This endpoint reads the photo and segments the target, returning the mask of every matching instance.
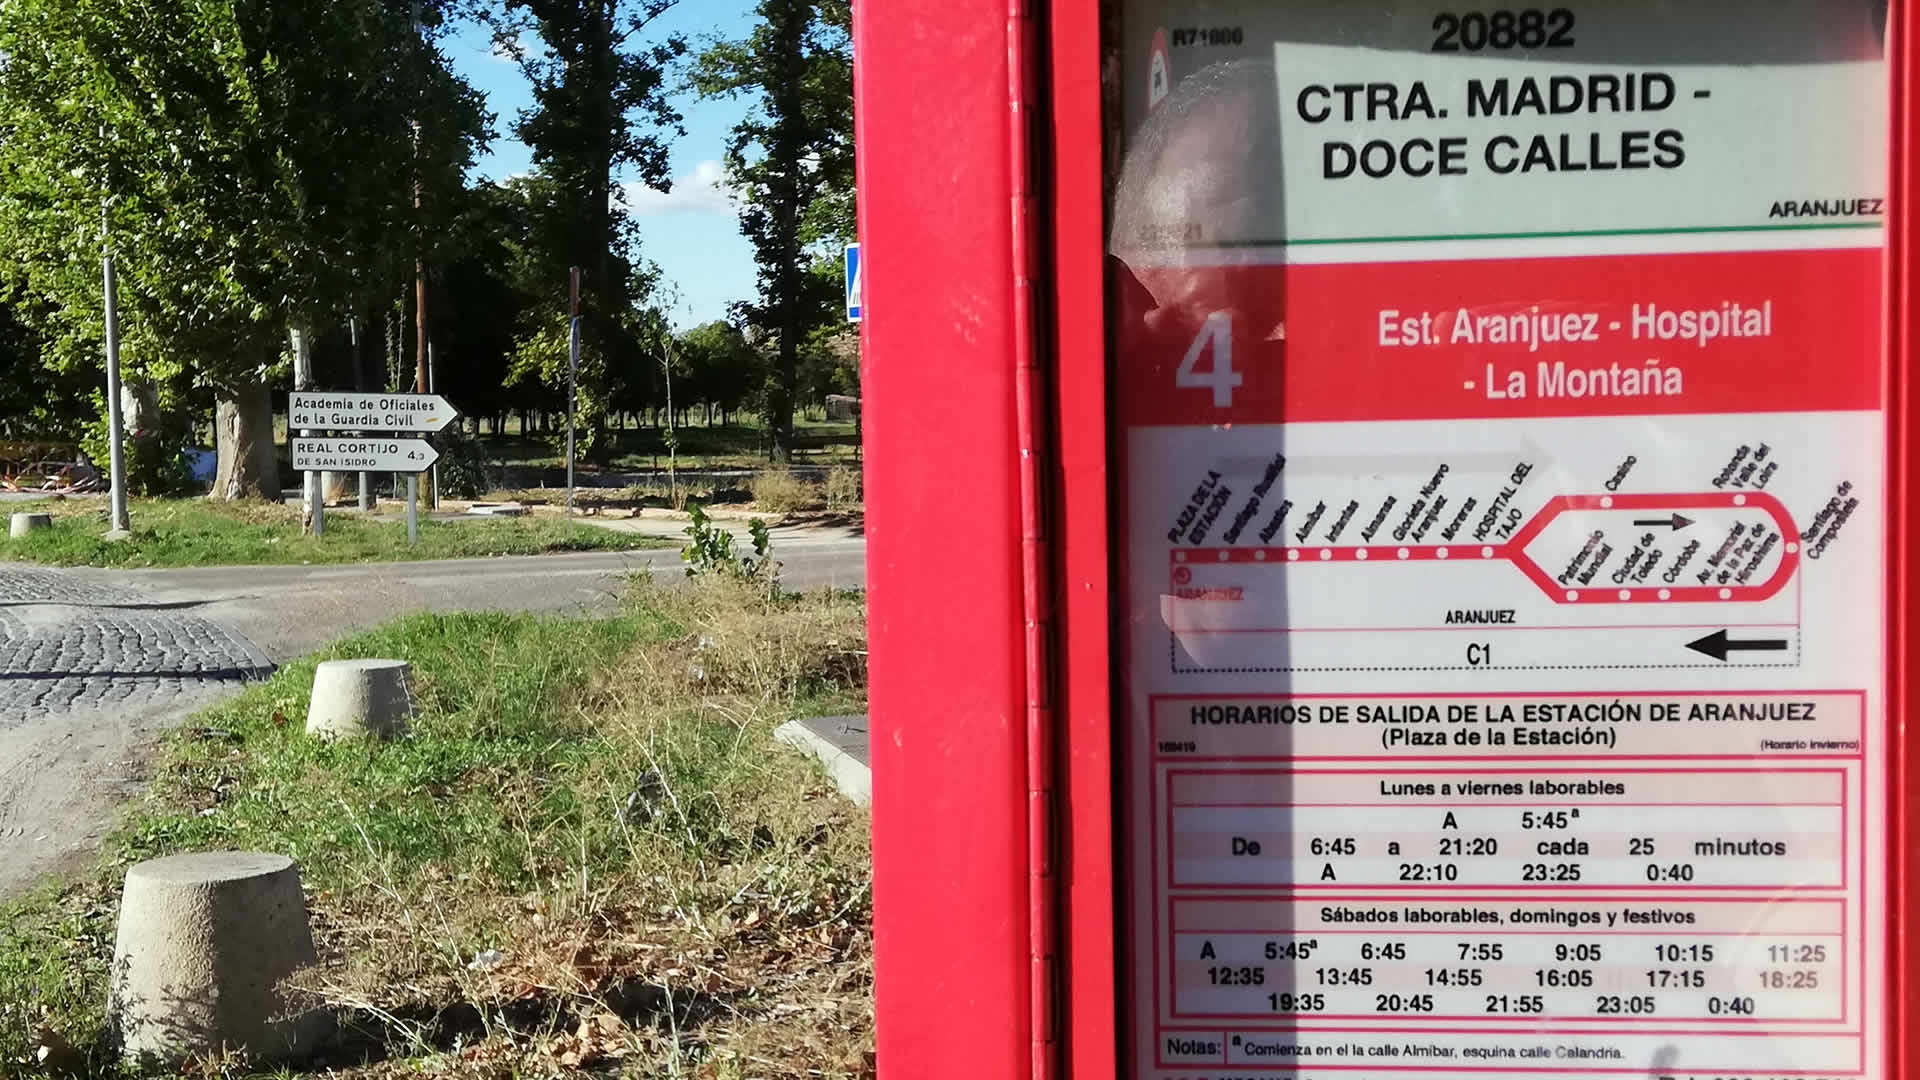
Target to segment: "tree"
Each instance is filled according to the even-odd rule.
[[[536,315],[540,302],[552,307],[553,297],[532,294],[520,270],[519,253],[528,221],[522,183],[499,184],[483,181],[459,194],[461,213],[434,263],[437,301],[431,305],[429,315],[438,366],[437,391],[454,402],[466,418],[493,420],[497,432],[507,412],[529,405],[526,392],[510,384],[511,364],[521,327]]]
[[[729,180],[744,199],[740,224],[757,252],[760,299],[753,317],[773,333],[777,353],[766,382],[765,401],[775,460],[788,459],[802,353],[810,333],[833,318],[833,305],[823,301],[810,276],[810,262],[828,245],[853,237],[853,180],[850,5],[849,0],[759,0],[757,24],[745,40],[711,42],[696,59],[693,86],[706,97],[751,96],[756,106],[734,129],[725,155]]]
[[[737,411],[747,404],[764,378],[759,357],[740,330],[728,322],[717,320],[685,330],[678,337],[677,351],[686,373],[686,393],[689,401],[718,409],[724,422],[727,413]]]
[[[549,283],[546,293],[557,301],[541,311],[521,339],[519,370],[541,372],[549,386],[565,384],[567,271],[582,268],[582,354],[577,415],[582,450],[600,459],[607,455],[606,419],[621,378],[637,371],[645,359],[634,332],[633,313],[651,288],[650,269],[638,261],[631,221],[615,210],[625,199],[614,179],[627,169],[642,183],[665,192],[670,186],[667,151],[671,137],[683,133],[680,116],[668,98],[665,71],[687,46],[677,35],[647,44],[646,31],[676,0],[505,0],[494,18],[497,45],[516,56],[532,87],[534,105],[517,119],[515,133],[529,146],[538,174],[534,205],[536,219],[527,244],[528,269]]]
[[[44,343],[25,318],[10,305],[0,304],[0,386],[8,389],[0,398],[0,444],[58,438],[66,442],[85,426],[90,410],[89,402],[91,387],[82,373],[51,370],[40,362]],[[11,452],[0,446],[0,458],[7,458]]]
[[[132,372],[172,368],[211,390],[216,403],[217,496],[278,495],[268,377],[279,369],[283,333],[343,314],[400,261],[411,227],[414,171],[459,176],[485,126],[478,100],[414,34],[411,8],[395,0],[334,0],[318,5],[256,0],[185,0],[161,5],[116,0],[6,0],[0,14],[0,243],[11,290],[39,299],[52,362],[71,370],[98,364],[102,328],[99,262],[103,234],[117,256],[124,359]],[[416,145],[412,122],[430,111],[434,119]]]

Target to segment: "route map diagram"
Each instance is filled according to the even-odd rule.
[[[1169,477],[1185,486],[1153,496],[1164,509],[1167,581],[1161,602],[1173,672],[1379,668],[1442,668],[1795,666],[1799,661],[1806,580],[1841,537],[1862,531],[1858,477],[1824,457],[1845,449],[1851,424],[1840,416],[1806,421],[1833,431],[1829,444],[1786,430],[1769,439],[1739,436],[1769,427],[1766,418],[1693,418],[1662,423],[1665,446],[1623,445],[1598,468],[1570,466],[1554,450],[1554,440],[1571,440],[1571,460],[1592,462],[1620,425],[1573,421],[1479,425],[1479,444],[1432,451],[1359,457],[1311,449],[1333,433],[1310,424],[1241,429],[1218,437],[1256,444],[1268,437],[1288,449],[1219,455],[1196,477]],[[1377,433],[1382,445],[1411,441],[1418,424],[1394,424]],[[1699,445],[1675,448],[1674,434],[1699,430]],[[1514,429],[1509,451],[1494,448],[1501,427]],[[1364,663],[1356,665],[1353,634],[1365,634]],[[1146,442],[1177,440],[1176,434],[1141,432]]]

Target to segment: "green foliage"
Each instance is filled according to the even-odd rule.
[[[516,245],[514,267],[523,291],[532,301],[523,320],[509,377],[522,386],[537,385],[563,403],[568,377],[569,269],[581,270],[581,351],[574,408],[580,452],[594,461],[608,456],[607,418],[619,399],[656,400],[640,314],[658,281],[658,270],[639,258],[633,222],[614,208],[626,198],[614,177],[625,172],[642,184],[664,191],[670,187],[668,150],[671,138],[684,132],[668,93],[665,72],[687,47],[676,34],[648,41],[649,27],[675,0],[500,0],[487,13],[499,49],[515,57],[531,85],[534,106],[520,114],[514,133],[531,148],[536,174],[510,185],[524,205],[524,234]]]
[[[756,562],[763,567],[771,565],[771,552],[772,544],[769,527],[764,520],[755,518],[749,520],[749,531],[756,559],[746,564],[746,569],[751,573]]]
[[[44,339],[30,326],[35,320],[23,316],[16,303],[0,302],[0,385],[8,391],[0,394],[0,441],[36,438],[69,441],[91,416],[88,394],[93,384],[86,371],[54,370],[43,363]]]
[[[725,321],[717,320],[688,329],[679,335],[675,347],[680,377],[676,382],[676,398],[687,403],[710,403],[728,413],[756,406],[760,402],[765,374],[764,358],[748,342],[739,328]]]
[[[437,49],[417,36],[408,6],[388,0],[339,0],[310,4],[241,0],[126,3],[121,0],[5,0],[0,15],[0,193],[0,288],[44,340],[43,364],[98,384],[104,332],[101,255],[111,250],[117,270],[122,366],[127,380],[157,385],[201,415],[214,399],[241,404],[215,432],[224,449],[270,441],[263,383],[287,375],[280,347],[288,327],[323,327],[372,296],[386,296],[414,258],[416,175],[432,220],[438,191],[457,189],[486,123],[479,96],[451,74]],[[231,470],[218,487],[226,495],[276,488],[267,455],[226,454]],[[434,25],[440,4],[424,13]]]
[[[802,353],[811,332],[838,319],[838,291],[811,271],[814,260],[853,235],[853,170],[850,5],[846,0],[759,0],[757,24],[745,40],[709,42],[695,62],[692,84],[704,97],[749,97],[756,106],[732,131],[725,157],[728,179],[742,197],[741,227],[757,251],[760,300],[749,313],[771,333],[777,349],[765,383],[765,405],[776,457],[785,457],[791,443]]]
[[[734,535],[724,527],[716,525],[698,502],[690,502],[687,507],[691,522],[685,531],[690,540],[681,553],[688,577],[721,576],[764,583],[770,592],[777,590],[778,562],[772,558],[772,539],[765,521],[751,518],[748,525],[753,552],[751,557],[741,555],[734,547]]]
[[[714,525],[700,503],[691,501],[687,506],[691,524],[684,530],[689,537],[689,542],[681,551],[682,560],[687,564],[686,573],[689,578],[706,574],[737,573],[740,566],[739,556],[733,549],[733,534],[723,527]]]
[[[130,495],[149,496],[177,495],[188,491],[195,485],[191,469],[185,455],[192,443],[189,433],[178,425],[167,425],[160,431],[138,439],[132,431],[123,432],[123,449],[128,491]],[[96,417],[87,425],[81,440],[81,450],[104,474],[110,462],[110,427],[104,393],[96,390],[90,396]]]
[[[467,436],[457,425],[435,436],[434,443],[440,454],[436,465],[443,494],[456,499],[482,499],[493,486],[487,474],[487,462],[483,449],[476,440]]]
[[[131,372],[169,355],[191,356],[197,375],[215,384],[252,379],[277,356],[281,331],[289,320],[330,314],[355,292],[356,281],[406,246],[414,155],[409,121],[423,97],[441,104],[444,123],[427,162],[443,176],[465,169],[481,121],[477,99],[437,62],[421,64],[405,10],[373,0],[335,0],[318,6],[223,0],[173,4],[128,4],[115,0],[11,0],[0,8],[0,131],[1,232],[13,285],[53,302],[44,310],[55,356],[65,363],[96,363],[101,335],[99,255],[103,225],[119,258],[124,357]]]

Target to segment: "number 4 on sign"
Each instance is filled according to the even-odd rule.
[[[1182,389],[1212,389],[1214,407],[1223,408],[1231,407],[1234,389],[1243,384],[1243,376],[1234,370],[1232,364],[1232,318],[1230,313],[1222,311],[1210,314],[1188,349],[1175,375],[1175,386]],[[1197,371],[1198,362],[1210,343],[1212,364],[1209,371]]]

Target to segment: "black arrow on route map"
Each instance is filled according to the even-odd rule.
[[[1683,529],[1692,524],[1694,520],[1675,513],[1669,518],[1665,518],[1645,520],[1636,520],[1635,525],[1641,527],[1669,527],[1675,531]]]
[[[1730,652],[1753,651],[1785,651],[1789,642],[1783,639],[1729,640],[1728,631],[1722,629],[1686,644],[1688,648],[1717,660],[1724,662]]]

